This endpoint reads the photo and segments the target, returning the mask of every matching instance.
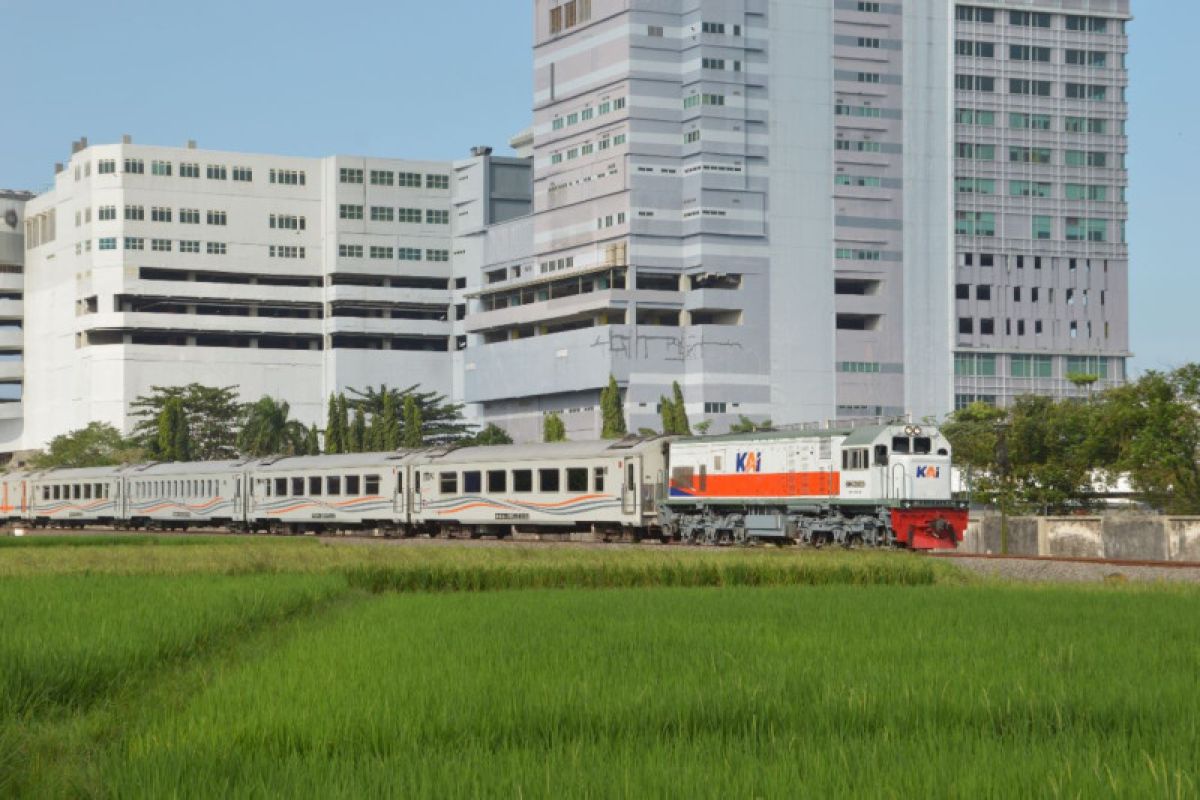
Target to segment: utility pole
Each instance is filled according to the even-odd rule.
[[[999,502],[1001,514],[1001,555],[1008,555],[1008,510],[1010,494],[1009,478],[1010,468],[1007,435],[1009,425],[1007,421],[999,420],[994,425],[996,436],[996,462],[1000,480],[1000,493]]]

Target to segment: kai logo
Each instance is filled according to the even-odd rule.
[[[916,479],[926,478],[935,479],[940,478],[940,468],[936,466],[919,466],[916,470]]]
[[[741,473],[760,473],[762,469],[762,457],[761,452],[736,453],[735,466],[736,472]]]

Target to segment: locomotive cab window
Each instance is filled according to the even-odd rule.
[[[512,474],[513,482],[513,492],[529,493],[533,491],[533,487],[532,470],[525,469],[521,470],[514,470]]]
[[[888,456],[888,449],[887,445],[876,445],[875,450],[875,466],[887,466],[889,461]]]
[[[439,488],[441,494],[457,494],[458,482],[458,474],[454,472],[442,472],[439,476]]]
[[[892,444],[892,452],[898,454],[910,454],[910,441],[908,437],[897,436],[899,437],[893,437]]]
[[[469,494],[479,494],[482,490],[482,473],[479,471],[469,471],[463,473],[463,492]]]
[[[497,470],[487,472],[487,484],[489,493],[503,493],[507,491],[507,472],[502,470]]]
[[[932,441],[930,437],[917,437],[913,440],[914,446],[913,450],[915,454],[922,455],[926,455],[932,453]]]
[[[869,450],[866,448],[850,448],[842,450],[842,466],[845,471],[863,470],[869,468]]]

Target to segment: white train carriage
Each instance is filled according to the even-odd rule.
[[[23,471],[15,471],[0,475],[0,519],[7,521],[26,521],[30,519],[33,497],[32,482],[34,473]]]
[[[244,522],[244,472],[247,461],[231,461],[154,463],[124,468],[123,473],[127,495],[124,502],[123,517],[131,527],[180,528],[215,526],[235,526]]]
[[[762,538],[790,538],[813,543],[903,544],[918,549],[954,548],[966,525],[966,512],[952,501],[950,482],[950,444],[938,430],[914,425],[894,424],[839,430],[785,431],[705,437],[675,441],[671,447],[671,471],[666,526],[684,539],[712,542]]]
[[[506,535],[520,529],[536,529],[548,532],[586,532],[608,535],[633,534],[657,525],[657,504],[665,492],[667,439],[630,437],[619,441],[600,441],[482,447],[419,452],[411,457],[411,512],[413,525],[428,531],[449,529],[474,534]]]
[[[246,512],[249,528],[256,530],[299,532],[357,528],[397,530],[407,521],[405,490],[405,451],[337,455],[289,457],[265,460],[253,465],[251,471],[251,487]]]
[[[29,473],[18,481],[28,501],[28,511],[22,518],[38,526],[80,527],[93,524],[111,524],[121,518],[121,482],[120,467],[98,467],[94,468],[61,469]]]

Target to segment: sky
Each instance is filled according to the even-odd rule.
[[[130,133],[136,142],[169,145],[195,139],[202,148],[320,157],[337,154],[440,160],[465,157],[472,146],[485,144],[505,153],[509,137],[530,124],[532,3],[527,0],[344,0],[336,4],[306,0],[205,0],[196,4],[169,0],[0,0],[0,74],[5,75],[0,104],[0,188],[48,189],[54,162],[68,160],[72,140],[86,135],[92,143],[113,142]],[[1200,268],[1185,239],[1200,232],[1200,193],[1200,161],[1188,144],[1200,134],[1200,91],[1187,32],[1200,29],[1200,3],[1183,0],[1133,0],[1135,19],[1131,26],[1130,218],[1132,370],[1163,369],[1200,359]]]

